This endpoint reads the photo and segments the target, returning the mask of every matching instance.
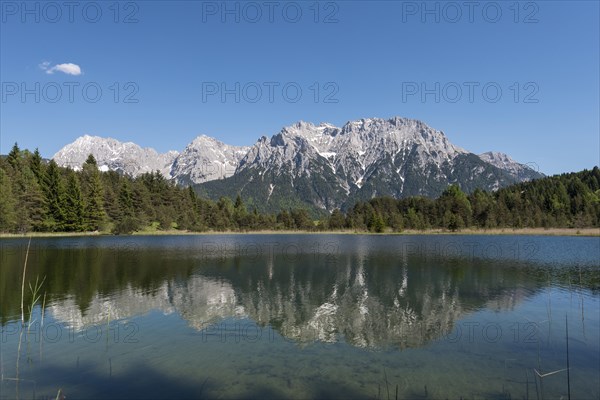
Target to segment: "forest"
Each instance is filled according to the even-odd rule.
[[[37,149],[33,152],[22,150],[15,144],[8,155],[0,158],[0,232],[11,233],[46,232],[96,232],[118,234],[127,234],[135,232],[166,231],[220,232],[229,231],[239,232],[272,230],[386,232],[401,232],[407,229],[446,229],[454,232],[466,228],[579,228],[600,227],[600,169],[596,166],[590,170],[547,177],[502,188],[494,192],[478,190],[466,194],[456,185],[451,185],[436,199],[413,197],[399,199],[380,197],[357,203],[346,211],[337,209],[325,215],[306,208],[284,209],[275,214],[260,213],[255,209],[249,209],[239,195],[234,199],[223,197],[216,201],[200,197],[191,187],[179,187],[166,179],[158,172],[148,173],[132,178],[113,171],[101,172],[92,154],[78,170],[60,167],[52,160],[44,160]]]

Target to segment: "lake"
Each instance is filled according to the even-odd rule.
[[[1,239],[1,398],[55,398],[59,390],[68,398],[420,398],[568,398],[600,398],[600,237],[422,235],[412,236],[376,235],[199,235],[191,236],[76,237],[32,239],[25,276],[22,319],[21,300],[27,239]]]

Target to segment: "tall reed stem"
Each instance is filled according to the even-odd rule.
[[[567,315],[565,315],[566,325],[566,340],[567,360],[567,374],[568,394],[568,399],[570,400],[571,399],[570,386],[570,375],[569,354],[569,342],[568,323],[568,319]]]
[[[26,253],[24,265],[23,270],[22,284],[21,297],[21,309],[22,313],[21,317],[22,325],[24,325],[24,287],[25,281],[26,269],[28,257],[30,246],[31,241],[31,237],[29,237],[29,239]]]

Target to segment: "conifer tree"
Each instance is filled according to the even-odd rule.
[[[44,174],[42,159],[41,155],[37,147],[29,160],[29,167],[31,171],[40,185],[43,183],[43,172]]]
[[[128,178],[122,178],[121,186],[119,190],[118,198],[119,216],[113,229],[113,233],[122,234],[128,234],[139,229],[140,224],[135,215],[131,185]]]
[[[22,158],[22,154],[19,147],[17,143],[15,142],[9,153],[7,157],[7,161],[9,165],[13,168],[13,170],[17,172],[20,170]]]
[[[235,201],[234,205],[234,209],[233,218],[237,227],[240,229],[245,230],[248,228],[248,214],[247,209],[241,198],[240,194],[238,194]]]
[[[119,194],[118,202],[120,211],[120,219],[128,217],[133,217],[134,215],[133,200],[131,187],[128,179],[123,179]]]
[[[48,230],[53,231],[62,231],[64,228],[65,218],[65,214],[64,210],[65,206],[65,192],[62,177],[58,166],[54,160],[51,160],[46,171],[44,178],[44,188],[47,207],[48,212],[45,224]]]
[[[379,212],[377,212],[373,211],[369,220],[368,225],[370,231],[380,233],[384,231],[385,227],[385,225],[382,217]]]
[[[65,206],[64,211],[65,217],[64,230],[74,232],[83,231],[85,227],[84,220],[84,208],[80,186],[77,176],[74,172],[70,172],[67,180],[67,184],[65,196]]]
[[[83,203],[83,230],[95,231],[100,228],[106,216],[103,204],[104,193],[99,170],[95,158],[90,154],[82,167],[81,180],[81,184]]]
[[[12,184],[10,178],[3,169],[0,169],[0,231],[8,232],[14,230],[16,221],[14,195],[12,192]]]
[[[23,167],[20,174],[17,175],[17,188],[15,197],[17,201],[15,208],[17,219],[17,228],[20,232],[35,231],[42,231],[46,230],[47,211],[46,200],[42,186],[38,182],[32,171],[27,167]]]
[[[281,224],[283,229],[293,229],[294,227],[294,221],[290,214],[287,210],[282,210],[278,215],[276,221]]]
[[[341,229],[345,227],[345,218],[341,211],[340,210],[336,208],[332,213],[329,219],[328,225],[329,229]]]

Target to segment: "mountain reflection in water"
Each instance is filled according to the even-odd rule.
[[[263,326],[270,325],[285,337],[301,343],[314,341],[335,342],[341,339],[357,347],[414,347],[421,346],[451,331],[456,320],[477,309],[509,310],[525,297],[548,284],[547,271],[522,262],[463,257],[455,253],[451,258],[414,250],[418,248],[410,241],[412,253],[387,247],[349,246],[354,250],[340,249],[334,241],[292,241],[286,243],[268,242],[270,250],[266,251],[254,242],[245,243],[186,242],[183,247],[148,246],[144,243],[129,242],[119,247],[86,247],[86,241],[32,252],[27,276],[46,276],[50,296],[47,311],[58,321],[78,330],[108,320],[121,320],[157,309],[166,314],[177,313],[194,329],[201,330],[226,318],[248,318]],[[18,292],[12,289],[12,300],[3,305],[3,319],[20,314],[15,308]],[[19,282],[20,268],[4,270],[5,282]],[[19,265],[22,254],[12,253],[14,265]]]

